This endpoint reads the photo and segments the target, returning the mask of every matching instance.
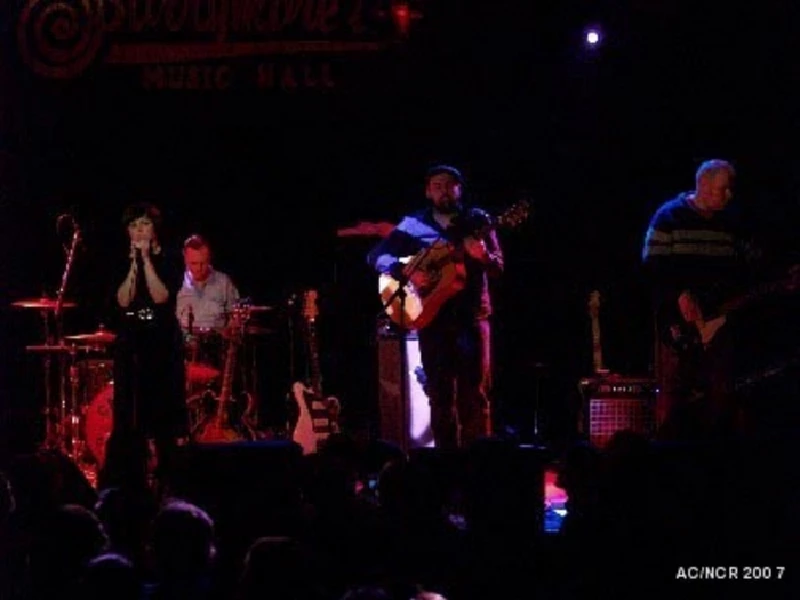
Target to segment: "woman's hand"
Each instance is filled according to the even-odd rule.
[[[140,251],[144,260],[149,259],[151,247],[151,240],[143,239],[138,240],[134,240],[132,243],[132,251],[135,256],[135,251],[138,250]]]

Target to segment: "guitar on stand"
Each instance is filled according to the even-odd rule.
[[[257,437],[248,422],[247,416],[253,411],[253,400],[245,391],[243,399],[233,397],[233,382],[239,350],[241,345],[246,324],[249,318],[249,307],[245,304],[235,307],[229,324],[226,328],[228,339],[222,376],[222,383],[219,395],[216,399],[216,411],[199,425],[193,436],[194,441],[200,443],[227,442],[252,440]],[[233,405],[244,404],[244,409],[237,412],[235,421],[240,421],[234,425],[232,417]]]
[[[601,301],[601,295],[599,290],[593,290],[590,294],[588,303],[589,313],[591,321],[593,373],[597,376],[604,376],[609,374],[609,370],[605,368],[603,363],[600,322],[599,317]]]
[[[406,276],[417,271],[425,272],[431,282],[423,289],[417,289],[410,283],[402,283],[387,273],[379,275],[379,293],[387,314],[393,322],[404,329],[421,329],[428,325],[434,318],[444,303],[465,288],[466,282],[466,269],[463,250],[443,239],[439,239],[430,246],[422,250],[415,255],[401,258],[400,262],[405,264],[404,272]],[[480,238],[491,230],[516,227],[527,219],[530,209],[530,203],[525,200],[517,203],[487,224],[473,232],[474,237]]]
[[[292,439],[302,447],[304,455],[317,452],[320,443],[325,441],[330,435],[339,431],[340,401],[334,396],[324,397],[322,390],[322,383],[316,322],[319,312],[317,304],[318,292],[312,289],[304,292],[303,303],[303,315],[309,359],[310,385],[297,381],[292,387],[292,394],[298,410],[298,418],[293,428]]]
[[[656,382],[652,377],[612,373],[605,365],[603,356],[600,321],[601,295],[600,291],[594,289],[589,295],[587,305],[591,323],[592,375],[581,379],[578,386],[582,397],[581,406],[578,417],[578,427],[580,432],[588,435],[589,441],[596,447],[603,448],[617,432],[627,430],[648,437],[654,433],[655,425],[654,405],[656,389]]]

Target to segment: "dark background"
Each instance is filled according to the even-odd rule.
[[[3,15],[3,56],[0,65],[0,144],[2,371],[3,404],[20,407],[34,406],[35,357],[25,354],[23,345],[40,341],[37,314],[8,307],[15,300],[57,290],[64,263],[55,218],[67,209],[77,216],[86,234],[68,294],[82,304],[66,322],[71,333],[92,330],[102,319],[103,297],[121,275],[110,268],[125,246],[119,218],[126,203],[147,198],[164,208],[174,242],[196,230],[211,238],[217,262],[257,304],[283,305],[290,294],[311,286],[321,290],[325,389],[342,397],[346,412],[369,415],[374,410],[376,281],[363,260],[371,240],[336,239],[336,230],[363,220],[394,220],[422,204],[423,170],[433,162],[453,162],[466,172],[470,200],[496,211],[527,195],[535,204],[529,224],[502,237],[508,272],[496,291],[496,356],[498,421],[529,429],[535,385],[532,365],[541,361],[549,366],[543,404],[549,435],[558,436],[572,426],[576,380],[592,372],[587,297],[594,288],[603,294],[602,323],[606,365],[623,374],[647,374],[651,367],[650,312],[637,264],[648,218],[660,203],[691,186],[699,162],[716,156],[731,159],[739,170],[738,201],[776,257],[794,248],[798,211],[797,20],[790,2],[761,2],[742,5],[658,0],[619,2],[462,2],[444,0],[421,3],[422,19],[414,21],[408,40],[384,52],[331,58],[338,84],[331,90],[144,91],[136,67],[93,66],[78,79],[60,82],[39,79],[21,63],[14,40],[15,10],[7,5]],[[286,340],[276,335],[266,369],[275,396],[289,385]],[[606,36],[603,46],[589,51],[582,44],[584,26],[598,22]]]

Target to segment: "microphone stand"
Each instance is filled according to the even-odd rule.
[[[73,347],[70,357],[71,404],[69,412],[67,410],[64,356],[60,356],[60,412],[59,417],[62,434],[59,441],[62,451],[74,451],[74,445],[76,424],[73,422],[76,414],[77,395],[76,386],[75,348]],[[73,229],[72,240],[67,253],[66,265],[62,274],[61,284],[58,290],[54,312],[54,320],[56,332],[56,341],[61,345],[63,338],[63,305],[65,292],[74,261],[75,254],[81,235],[79,228],[73,217],[69,216]],[[70,442],[67,449],[66,435],[64,431],[67,422],[68,414],[70,418]]]
[[[383,316],[396,299],[399,299],[400,318],[398,323],[400,330],[400,381],[399,385],[403,419],[402,428],[403,434],[401,446],[404,452],[408,452],[410,400],[408,396],[408,381],[407,332],[405,324],[407,295],[406,286],[409,282],[411,277],[419,268],[433,248],[433,244],[422,251],[404,267],[402,276],[398,281],[398,287],[383,304],[382,311],[379,317]]]
[[[57,294],[54,316],[56,325],[56,333],[59,343],[63,336],[63,325],[62,316],[64,296],[66,289],[69,276],[71,272],[77,246],[81,238],[81,232],[76,222],[72,219],[73,230],[72,241],[67,253],[67,258],[64,271],[62,275],[61,284]]]
[[[410,400],[408,396],[408,383],[407,379],[410,375],[408,371],[407,342],[407,333],[405,321],[406,313],[407,293],[405,288],[411,277],[424,263],[435,247],[444,237],[440,234],[430,245],[419,251],[409,263],[404,266],[402,275],[398,281],[398,287],[387,299],[383,304],[379,318],[384,315],[395,300],[399,299],[400,318],[398,323],[401,331],[400,366],[400,393],[403,404],[403,435],[402,446],[404,451],[408,452]]]

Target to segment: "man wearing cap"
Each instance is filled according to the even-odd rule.
[[[404,265],[399,258],[414,255],[442,238],[463,251],[466,274],[466,286],[443,305],[429,324],[419,330],[419,344],[431,407],[431,424],[436,447],[449,448],[467,445],[477,438],[491,434],[489,390],[491,381],[490,318],[492,311],[488,277],[500,275],[503,268],[503,254],[493,230],[480,236],[475,233],[490,221],[488,214],[479,208],[464,206],[462,202],[463,177],[459,170],[449,165],[437,165],[428,170],[425,180],[425,193],[430,205],[403,218],[396,228],[369,253],[368,262],[378,273],[387,273],[402,281]],[[417,288],[424,288],[429,282],[427,272],[417,271],[409,275],[409,282]]]

